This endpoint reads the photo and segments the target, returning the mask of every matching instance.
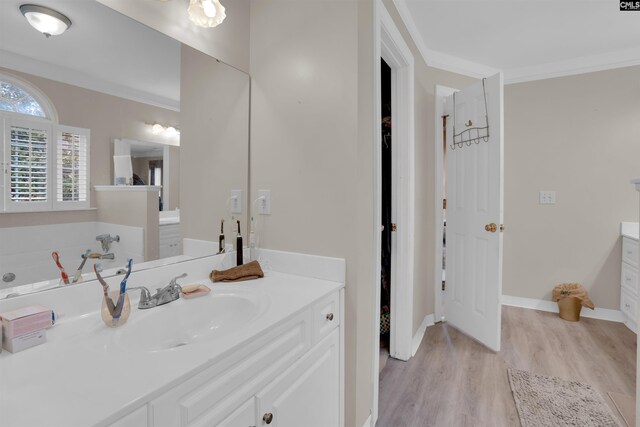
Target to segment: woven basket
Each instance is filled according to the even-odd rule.
[[[565,320],[570,321],[579,321],[580,317],[580,313],[582,308],[582,302],[579,298],[573,297],[565,297],[559,299],[557,303],[559,308],[559,317]]]
[[[381,313],[380,320],[380,335],[383,335],[389,333],[390,329],[390,313],[386,312],[388,313]]]

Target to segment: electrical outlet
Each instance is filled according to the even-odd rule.
[[[258,190],[258,196],[256,201],[257,209],[258,214],[271,214],[271,205],[270,190]]]
[[[232,213],[242,213],[242,190],[231,190],[230,207],[231,214]]]
[[[556,191],[540,191],[539,194],[539,204],[556,204]]]

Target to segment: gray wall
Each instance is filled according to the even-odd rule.
[[[637,194],[629,181],[640,174],[640,66],[505,86],[505,217],[503,294],[508,295],[548,300],[554,284],[569,281],[582,283],[589,291],[592,299],[597,307],[619,310],[621,246],[619,227],[621,221],[638,221]],[[538,205],[539,190],[557,190],[557,205]]]

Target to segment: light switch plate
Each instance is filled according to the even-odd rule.
[[[231,190],[230,207],[231,214],[232,213],[242,213],[242,190]]]
[[[546,190],[544,191],[540,191],[539,194],[539,204],[556,204],[556,191],[550,191]]]
[[[271,214],[271,205],[270,190],[258,190],[256,205],[258,214]]]

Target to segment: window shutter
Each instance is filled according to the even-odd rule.
[[[32,126],[24,123],[10,125],[9,134],[9,187],[10,191],[9,200],[11,204],[22,204],[26,205],[47,203],[48,197],[48,167],[49,133],[45,126]]]
[[[55,158],[56,168],[56,180],[55,184],[56,198],[56,204],[68,206],[72,204],[78,207],[88,207],[89,203],[88,191],[89,189],[89,133],[88,129],[73,128],[65,126],[58,126],[56,134],[57,134],[56,154]]]

